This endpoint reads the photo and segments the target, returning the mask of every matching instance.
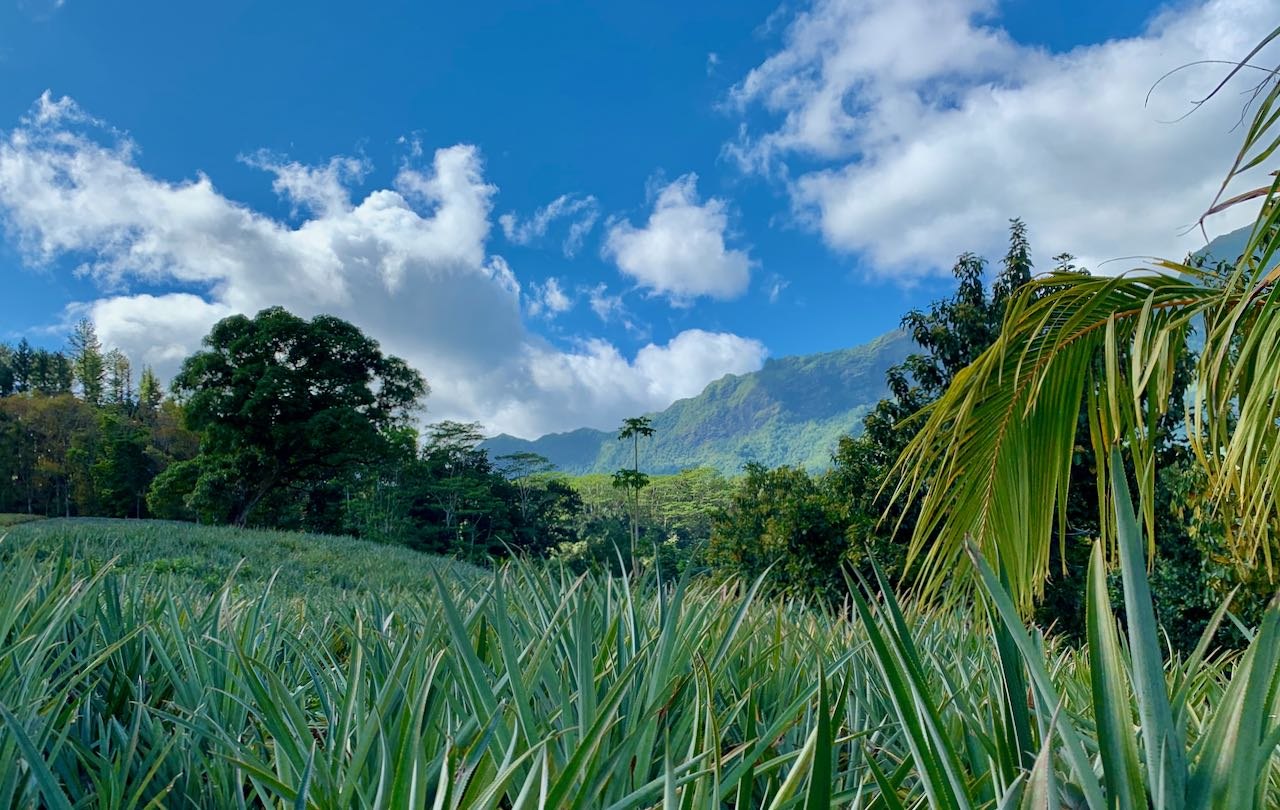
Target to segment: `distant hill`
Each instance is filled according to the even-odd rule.
[[[1247,246],[1252,232],[1252,224],[1219,236],[1210,241],[1204,248],[1196,251],[1194,255],[1205,258],[1209,262],[1225,261],[1234,265]],[[1274,268],[1280,262],[1280,257],[1273,257],[1266,269]]]
[[[862,346],[830,352],[768,360],[761,370],[743,375],[728,375],[708,385],[699,396],[677,401],[661,413],[651,414],[656,436],[642,442],[641,469],[651,473],[670,473],[701,465],[714,468],[726,474],[737,474],[748,460],[771,466],[800,465],[815,471],[829,466],[831,452],[842,435],[860,432],[864,415],[886,396],[885,372],[910,354],[914,345],[903,331],[894,331]],[[616,433],[585,428],[566,433],[551,434],[531,441],[500,434],[484,443],[491,456],[528,451],[546,456],[562,471],[573,474],[614,471],[630,464],[629,444],[617,441]]]
[[[1204,247],[1196,251],[1195,255],[1203,257],[1209,262],[1226,261],[1234,263],[1243,251],[1248,242],[1248,238],[1251,232],[1251,228],[1245,227],[1229,233],[1216,237]]]

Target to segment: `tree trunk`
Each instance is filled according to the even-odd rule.
[[[238,528],[245,528],[248,519],[252,512],[260,502],[274,487],[278,478],[278,475],[272,475],[260,485],[258,489],[234,519],[233,525]]]

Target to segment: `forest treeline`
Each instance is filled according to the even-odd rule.
[[[360,402],[360,385],[351,385],[327,403],[309,395],[294,414],[282,414],[280,406],[302,387],[332,385],[346,372],[361,383],[368,367],[387,363],[373,343],[335,318],[308,323],[277,309],[240,324],[267,323],[298,331],[292,345],[310,358],[295,357],[298,379],[285,379],[267,372],[241,376],[248,388],[229,387],[228,403],[210,402],[208,385],[165,390],[150,367],[137,368],[120,350],[103,348],[90,321],[79,322],[62,350],[33,347],[27,340],[0,346],[0,512],[69,517],[160,518],[354,535],[481,562],[516,551],[545,556],[555,553],[575,565],[609,564],[615,544],[627,550],[630,513],[625,497],[603,476],[565,477],[536,454],[516,454],[492,458],[481,447],[480,425],[446,421],[418,427],[416,406],[427,391],[403,365],[388,366],[409,383],[398,402],[383,403],[381,416]],[[714,470],[702,469],[656,478],[639,500],[646,547],[661,546],[666,560],[685,559],[710,536],[712,516],[727,505],[733,484]],[[256,334],[274,364],[281,335]],[[227,431],[237,416],[220,407],[232,403],[243,407],[235,431]],[[351,354],[344,368],[326,363],[346,351]]]
[[[90,321],[77,323],[65,351],[35,348],[25,339],[12,346],[0,343],[0,511],[55,516],[97,515],[123,518],[148,516],[147,496],[154,477],[175,462],[195,457],[199,450],[199,436],[184,427],[181,408],[164,391],[152,369],[143,366],[137,374],[129,359],[118,350],[104,351]]]
[[[919,426],[921,413],[998,337],[1009,298],[1033,277],[1031,249],[1024,224],[1012,221],[1007,252],[992,275],[985,259],[966,253],[954,264],[955,292],[902,320],[920,350],[887,374],[890,393],[866,418],[860,434],[842,439],[825,474],[750,464],[733,480],[705,468],[651,478],[643,473],[647,420],[629,420],[622,433],[635,448],[635,467],[613,475],[563,476],[542,457],[528,453],[489,457],[479,425],[446,421],[421,426],[428,381],[345,321],[323,315],[307,321],[278,308],[221,321],[165,390],[152,370],[101,344],[90,321],[77,323],[63,351],[0,344],[0,511],[63,516],[149,517],[353,535],[480,562],[514,553],[553,557],[578,568],[627,566],[654,561],[673,570],[718,570],[753,578],[766,574],[773,591],[800,598],[843,599],[849,572],[869,574],[871,561],[902,585],[918,513],[894,502],[889,472]],[[1222,561],[1220,529],[1195,518],[1201,481],[1176,427],[1182,413],[1174,407],[1158,440],[1162,451],[1156,514],[1163,517],[1152,583],[1170,629],[1180,642],[1195,638],[1222,592],[1239,584],[1263,592]],[[1053,554],[1054,574],[1040,603],[1041,618],[1073,636],[1082,632],[1081,584],[1090,544],[1099,533],[1094,485],[1097,467],[1083,437],[1072,464],[1073,488]],[[1066,255],[1053,258],[1058,272],[1083,273]]]

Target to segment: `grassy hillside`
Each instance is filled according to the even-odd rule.
[[[0,560],[10,560],[32,554],[42,560],[67,556],[97,568],[111,562],[115,571],[215,589],[230,581],[244,589],[260,592],[269,579],[275,592],[327,597],[331,595],[421,591],[429,587],[435,572],[467,581],[482,573],[479,568],[393,546],[381,545],[352,538],[203,526],[175,522],[95,519],[54,519],[23,523],[1,530]]]
[[[769,360],[760,371],[741,375],[729,375],[710,384],[699,396],[678,401],[652,418],[657,435],[642,448],[642,467],[650,473],[670,473],[694,467],[711,467],[727,475],[737,474],[748,460],[769,466],[798,465],[814,470],[828,467],[831,453],[841,436],[860,431],[863,416],[886,394],[885,372],[909,353],[913,344],[903,332],[893,332],[865,345],[839,351]],[[492,455],[529,450],[546,456],[563,471],[575,474],[610,472],[631,464],[628,447],[617,441],[613,432],[584,429],[528,441],[508,436],[495,437],[484,444]]]
[[[14,526],[43,519],[42,516],[35,515],[4,513],[0,513],[0,528]]]

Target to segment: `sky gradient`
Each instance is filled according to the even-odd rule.
[[[1204,243],[1189,227],[1209,202],[1236,147],[1243,81],[1186,119],[1170,124],[1222,77],[1220,65],[1180,71],[1151,90],[1165,72],[1196,59],[1238,59],[1277,19],[1268,0],[1223,0],[1178,4],[953,0],[831,0],[827,2],[379,4],[375,7],[327,3],[105,4],[21,0],[0,10],[0,338],[60,346],[71,321],[92,316],[105,341],[167,376],[219,317],[279,303],[303,315],[329,312],[350,319],[422,370],[432,386],[428,417],[479,420],[488,428],[528,437],[583,426],[613,428],[622,417],[661,408],[724,374],[753,370],[768,358],[864,343],[895,326],[905,311],[945,293],[953,257],[970,250],[997,261],[1010,216],[1027,221],[1039,267],[1064,250],[1100,272],[1122,272],[1144,255],[1180,256]],[[1215,224],[1214,233],[1230,231],[1244,211]]]

